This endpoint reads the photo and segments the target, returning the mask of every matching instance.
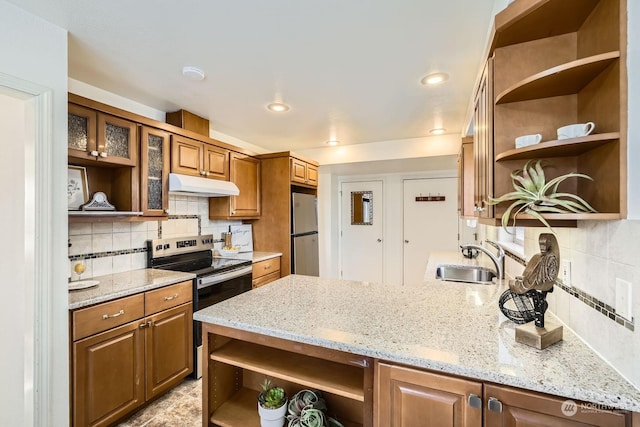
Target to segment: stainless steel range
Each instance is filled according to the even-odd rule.
[[[193,295],[194,312],[252,289],[252,261],[234,258],[213,257],[213,235],[204,235],[187,237],[164,239],[158,239],[147,241],[148,247],[148,267],[169,270],[193,273],[197,276],[194,280]],[[202,335],[200,322],[194,320],[194,378],[200,378],[202,370]]]

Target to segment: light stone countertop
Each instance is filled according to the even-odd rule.
[[[282,256],[281,252],[254,251],[253,251],[253,252],[238,253],[237,258],[243,259],[250,260],[254,263]]]
[[[424,284],[417,286],[402,286],[291,275],[194,313],[196,320],[413,366],[521,388],[627,410],[640,411],[640,391],[623,378],[568,329],[564,327],[564,340],[544,350],[539,350],[515,342],[514,324],[501,314],[497,299],[506,288],[507,284],[484,285],[443,282],[435,279],[435,266],[440,263],[484,263],[482,254],[477,260],[467,260],[453,253],[431,253]]]
[[[69,291],[69,309],[71,310],[123,297],[177,283],[188,280],[192,280],[196,276],[191,273],[179,272],[155,269],[140,269],[130,271],[91,278],[100,282],[97,286],[81,290]]]

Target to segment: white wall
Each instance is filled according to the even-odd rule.
[[[319,244],[320,256],[320,277],[339,278],[339,234],[340,214],[339,209],[340,199],[339,195],[340,183],[345,182],[379,180],[383,181],[384,229],[384,283],[401,284],[403,279],[403,180],[408,179],[444,177],[457,177],[457,170],[453,169],[456,164],[456,157],[452,156],[437,157],[438,162],[425,161],[429,168],[421,171],[413,171],[389,173],[376,173],[376,171],[384,168],[379,162],[326,166],[320,166],[318,200],[320,240]],[[360,171],[366,170],[366,164],[371,164],[370,173],[366,174]],[[403,171],[401,162],[393,166]],[[350,169],[358,174],[349,175]],[[440,164],[439,169],[433,163]],[[340,172],[335,174],[334,169]]]
[[[46,287],[52,298],[40,310],[51,310],[46,317],[41,319],[42,326],[48,334],[50,347],[45,349],[50,358],[46,365],[36,367],[43,370],[41,377],[35,379],[36,385],[41,379],[46,386],[35,391],[39,396],[43,407],[34,410],[25,406],[28,402],[17,403],[23,393],[30,393],[22,383],[17,390],[14,384],[3,383],[0,393],[0,425],[20,425],[31,424],[27,414],[33,413],[39,425],[68,425],[68,297],[66,285],[67,265],[65,260],[67,225],[65,187],[66,183],[67,91],[67,32],[4,1],[0,0],[0,73],[7,75],[51,89],[53,93],[53,115],[52,119],[53,147],[50,176],[45,177],[50,186],[49,196],[53,205],[52,212],[38,212],[42,216],[49,217],[51,221],[51,241],[47,248],[53,258],[51,271],[42,272],[46,277]],[[13,323],[2,323],[11,328],[21,316],[21,306],[10,298],[3,297],[0,303],[0,312],[15,314]],[[19,348],[24,342],[6,342],[2,367],[17,370],[21,368],[11,363],[7,364],[7,357]],[[7,252],[30,244],[23,237],[18,241],[4,241],[0,249],[0,258],[7,256]],[[3,267],[2,272],[4,285],[26,291],[24,283],[14,282],[7,277],[7,272]],[[18,141],[3,139],[0,143],[1,156],[12,155],[7,151],[11,143],[20,145]],[[3,210],[11,209],[11,201],[2,197]],[[47,241],[46,236],[38,236],[38,240],[32,243],[40,245]],[[33,296],[26,294],[25,303],[33,305]],[[38,170],[34,178],[37,183],[42,170]],[[29,164],[22,164],[27,169],[34,167]],[[31,358],[26,355],[25,364]],[[13,226],[3,222],[4,227]],[[19,354],[11,357],[19,358]],[[25,188],[14,182],[20,188]]]

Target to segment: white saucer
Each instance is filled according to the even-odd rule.
[[[78,281],[70,282],[69,285],[69,290],[77,290],[86,289],[95,286],[97,286],[100,282],[96,280],[84,280],[82,281]]]

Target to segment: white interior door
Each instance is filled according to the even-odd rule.
[[[346,182],[341,184],[341,221],[340,234],[341,272],[340,277],[345,279],[372,282],[383,282],[383,276],[383,186],[382,181],[368,181],[366,182]]]
[[[426,179],[404,180],[403,185],[404,200],[403,207],[404,226],[403,281],[405,285],[422,283],[430,251],[439,250],[456,251],[458,247],[457,182],[457,178],[434,178]],[[445,201],[416,201],[416,197],[444,196]]]

